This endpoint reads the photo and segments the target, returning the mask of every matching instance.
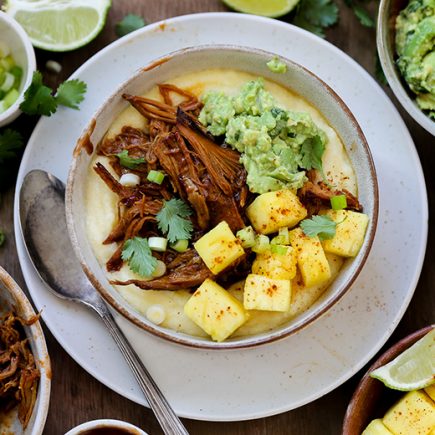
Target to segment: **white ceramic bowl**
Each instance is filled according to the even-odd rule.
[[[272,73],[265,64],[274,54],[256,49],[232,46],[200,46],[195,48],[185,49],[166,55],[140,70],[111,96],[95,115],[79,140],[77,145],[86,146],[79,152],[75,152],[68,179],[66,195],[66,212],[69,230],[74,248],[88,277],[106,300],[120,313],[139,327],[156,335],[174,342],[200,348],[221,349],[249,347],[281,338],[297,331],[327,311],[349,288],[364,265],[372,244],[376,227],[378,211],[378,190],[374,166],[368,146],[359,125],[342,100],[322,81],[308,70],[286,59],[280,58],[287,66],[287,72],[283,74]],[[86,235],[84,192],[88,168],[97,144],[101,141],[112,122],[129,105],[122,97],[123,93],[138,95],[143,93],[155,85],[180,75],[212,68],[228,68],[249,72],[273,81],[293,90],[318,109],[339,134],[353,163],[358,181],[359,198],[370,220],[364,243],[357,257],[345,262],[338,276],[328,290],[305,312],[296,316],[288,323],[276,329],[258,335],[231,339],[218,343],[163,328],[152,323],[132,308],[109,282],[102,267],[98,263]],[[84,151],[90,145],[93,150],[90,154]]]
[[[418,106],[415,100],[415,95],[410,91],[395,62],[396,57],[395,44],[395,26],[396,18],[400,11],[404,9],[408,4],[408,0],[381,0],[379,7],[377,25],[377,48],[381,65],[387,80],[393,92],[403,107],[415,121],[431,134],[435,136],[435,121],[431,120]]]
[[[24,328],[26,334],[29,339],[32,352],[40,372],[40,378],[35,406],[27,428],[24,432],[16,414],[13,411],[10,418],[3,420],[0,424],[0,433],[12,433],[16,435],[39,435],[43,433],[45,423],[49,407],[51,380],[51,366],[49,357],[43,332],[39,320],[31,325]],[[32,306],[24,293],[6,271],[0,266],[0,314],[3,315],[13,307],[16,313],[24,319],[29,320],[36,316]]]
[[[24,97],[24,92],[28,87],[32,80],[33,73],[36,69],[36,61],[33,47],[26,33],[18,22],[0,10],[0,40],[5,42],[10,48],[15,61],[23,70],[23,74],[19,90],[20,94],[15,103],[4,112],[0,114],[0,127],[7,125],[17,118],[21,113],[19,107]]]
[[[98,431],[97,433],[104,435],[104,430],[108,430],[110,429],[119,431],[119,435],[125,434],[126,435],[146,435],[148,434],[136,426],[126,422],[118,420],[108,419],[100,419],[83,423],[75,427],[68,431],[65,435],[85,435],[93,430]]]

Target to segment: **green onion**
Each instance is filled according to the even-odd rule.
[[[153,182],[160,185],[163,181],[165,176],[165,174],[159,171],[153,170],[151,170],[148,174],[147,179],[148,181]]]
[[[1,85],[0,84],[0,89],[5,92],[9,91],[13,86],[15,81],[15,78],[11,73],[7,72],[6,71],[4,79]]]
[[[23,73],[22,68],[15,64],[14,58],[10,55],[10,49],[4,42],[0,41],[0,114],[4,112],[16,102],[19,96],[19,90]]]
[[[263,235],[257,235],[254,246],[253,245],[252,250],[256,253],[263,253],[267,252],[270,248],[270,244],[269,239],[267,236]]]
[[[176,240],[178,241],[170,245],[170,247],[176,251],[180,253],[185,252],[188,248],[188,244],[189,244],[188,240],[184,239],[180,239],[182,240]]]
[[[148,240],[148,244],[150,249],[155,251],[162,252],[166,251],[168,241],[166,238],[160,237],[149,237]]]
[[[271,245],[271,252],[278,255],[286,255],[288,251],[289,247],[288,246],[280,245]]]
[[[332,196],[330,199],[331,206],[333,210],[341,210],[346,208],[347,206],[347,200],[345,195],[335,195],[337,196]]]
[[[236,237],[240,240],[243,248],[252,248],[254,245],[256,241],[256,235],[254,230],[253,229],[251,225],[240,230],[236,233]]]

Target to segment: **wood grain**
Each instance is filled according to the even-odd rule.
[[[46,435],[60,435],[81,422],[99,418],[114,418],[128,421],[139,426],[150,434],[162,433],[151,411],[119,396],[94,379],[71,359],[55,340],[46,327],[46,335],[53,366],[53,378],[51,403],[45,431]],[[295,410],[275,416],[247,422],[217,423],[183,420],[191,434],[259,435],[263,434],[322,435],[339,434],[346,407],[363,370],[345,384],[315,402]],[[114,26],[126,13],[135,13],[143,16],[148,23],[179,15],[199,12],[228,10],[217,0],[113,0],[105,28],[101,34],[87,46],[69,53],[49,53],[37,50],[38,68],[44,72],[46,82],[54,86],[65,79],[88,58],[115,39]],[[393,342],[413,331],[434,322],[435,298],[433,287],[435,272],[431,258],[435,250],[435,234],[430,225],[426,262],[414,297],[404,317],[389,342]],[[374,70],[375,56],[375,30],[361,27],[353,15],[344,5],[340,3],[340,24],[327,32],[327,39],[346,52],[372,74]],[[16,252],[13,231],[13,188],[11,187],[2,195],[0,205],[0,227],[6,232],[7,242],[0,250],[0,264],[25,288]],[[399,108],[410,130],[422,161],[428,187],[430,211],[434,210],[435,190],[435,140]],[[55,59],[63,65],[62,73],[56,75],[45,71],[44,66],[47,59]],[[22,116],[13,126],[26,132],[30,131],[36,121]],[[399,107],[390,91],[385,89],[395,104]]]

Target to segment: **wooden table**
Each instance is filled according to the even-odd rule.
[[[120,396],[98,382],[73,361],[45,327],[46,336],[53,367],[53,376],[51,402],[45,430],[46,435],[60,435],[81,422],[101,418],[114,418],[128,421],[142,428],[150,434],[160,434],[160,429],[151,411]],[[276,416],[247,422],[219,423],[184,420],[186,426],[192,434],[263,434],[322,435],[339,434],[346,407],[363,370],[339,388],[314,402],[301,408]],[[59,76],[45,72],[45,81],[53,86],[64,80],[89,57],[115,39],[114,26],[127,12],[142,15],[148,23],[179,15],[198,12],[227,10],[219,0],[114,0],[104,30],[92,43],[78,50],[68,53],[51,53],[36,51],[39,69],[44,70],[45,60],[54,59],[64,66]],[[429,226],[428,253],[421,277],[413,299],[401,322],[388,343],[392,343],[410,332],[429,324],[435,322],[435,293],[432,286],[435,276],[435,269],[431,264],[431,255],[435,250],[435,233]],[[340,7],[340,24],[327,32],[327,39],[350,55],[371,73],[374,73],[375,55],[375,30],[361,27],[350,11],[338,0]],[[0,201],[0,227],[6,232],[7,242],[0,250],[0,264],[25,288],[24,282],[16,252],[13,231],[13,179],[3,194]],[[430,208],[434,207],[435,178],[434,174],[435,160],[435,140],[404,113],[390,91],[386,89],[403,116],[413,137],[424,168],[428,188]],[[35,122],[29,118],[23,117],[14,125],[29,134]]]

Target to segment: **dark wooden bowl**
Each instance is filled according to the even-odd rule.
[[[391,390],[384,386],[382,382],[369,376],[369,373],[380,366],[385,365],[421,338],[431,330],[435,328],[435,325],[431,325],[417,331],[406,337],[394,345],[381,355],[367,371],[358,385],[347,408],[343,424],[342,435],[360,435],[370,421],[376,418],[382,418],[386,412],[397,399],[405,393],[399,391]]]

